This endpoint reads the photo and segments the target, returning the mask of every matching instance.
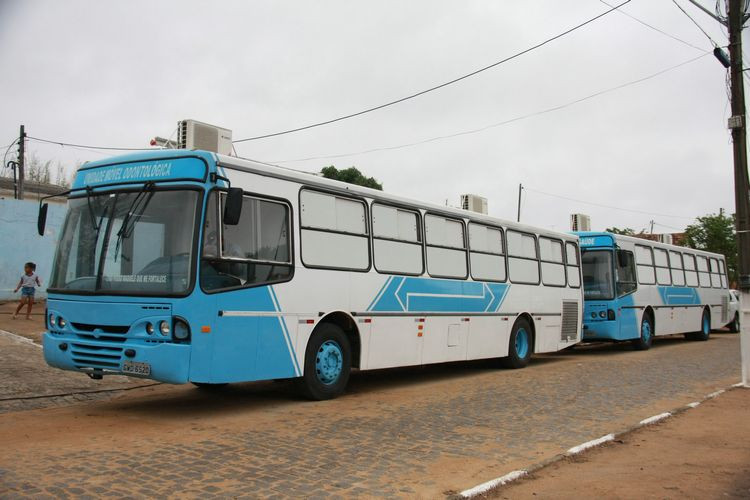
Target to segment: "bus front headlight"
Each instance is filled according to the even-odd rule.
[[[166,336],[169,334],[171,329],[169,323],[166,321],[162,320],[159,324],[159,330],[161,334],[161,335]]]
[[[180,318],[175,318],[174,323],[173,337],[177,340],[185,340],[189,339],[190,335],[190,330],[189,325],[185,321]]]

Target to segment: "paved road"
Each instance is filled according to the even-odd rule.
[[[492,361],[355,374],[348,395],[333,401],[314,403],[299,400],[287,383],[240,384],[212,393],[186,386],[157,386],[125,392],[116,399],[0,414],[0,496],[179,496],[262,497],[275,496],[377,496],[438,497],[461,490],[681,404],[739,380],[739,337],[731,334],[714,334],[708,343],[688,342],[678,338],[658,339],[650,351],[634,352],[623,346],[594,346],[536,358],[529,368],[517,371],[497,369]]]

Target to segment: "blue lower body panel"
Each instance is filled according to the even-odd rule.
[[[161,343],[125,342],[114,345],[110,342],[103,342],[88,340],[83,341],[73,336],[43,333],[43,347],[45,360],[49,365],[63,369],[88,373],[117,374],[131,376],[135,375],[122,373],[122,364],[126,361],[146,363],[150,366],[151,373],[147,378],[169,383],[180,384],[189,382],[191,346],[186,344]],[[134,357],[127,357],[124,353],[128,349],[135,351]],[[66,344],[65,350],[61,349],[61,344]]]

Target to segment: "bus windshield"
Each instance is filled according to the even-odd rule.
[[[584,298],[598,300],[610,300],[614,298],[614,293],[612,265],[612,251],[608,250],[584,250],[582,254],[582,265],[584,292]]]
[[[183,295],[191,288],[193,253],[198,203],[200,192],[195,190],[157,190],[145,188],[141,191],[96,194],[70,199],[68,211],[58,246],[50,282],[50,291],[143,295]]]

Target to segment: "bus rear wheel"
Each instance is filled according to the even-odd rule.
[[[653,322],[651,318],[648,314],[644,314],[641,324],[640,333],[640,337],[632,341],[633,347],[637,350],[647,350],[651,347],[653,340]]]
[[[701,329],[697,332],[692,332],[685,334],[686,338],[691,340],[702,341],[707,341],[709,338],[711,329],[710,314],[708,310],[704,310],[701,321]]]
[[[306,351],[304,366],[304,375],[297,380],[297,385],[301,393],[310,400],[323,400],[335,398],[343,393],[348,382],[351,368],[351,349],[349,341],[344,332],[336,325],[329,323],[323,323],[316,328],[309,340]]]
[[[524,318],[519,318],[515,323],[512,329],[509,342],[508,356],[501,360],[503,366],[507,368],[518,369],[527,366],[530,360],[533,348],[533,342],[532,329],[528,321]]]

